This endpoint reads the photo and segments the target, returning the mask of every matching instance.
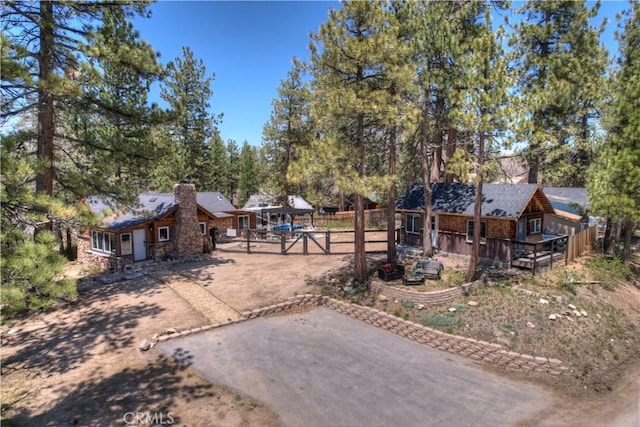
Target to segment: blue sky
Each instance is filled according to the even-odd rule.
[[[212,88],[214,93],[211,102],[211,113],[225,114],[219,127],[223,140],[233,139],[240,145],[246,140],[253,145],[261,145],[263,125],[269,120],[272,100],[277,96],[277,89],[291,68],[293,57],[308,60],[309,32],[318,32],[319,26],[327,20],[329,8],[340,8],[338,1],[161,1],[151,5],[152,19],[136,19],[135,24],[142,37],[161,53],[161,62],[165,63],[181,56],[182,46],[189,46],[194,53],[194,57],[203,60],[208,75],[215,74]],[[611,21],[604,40],[610,49],[616,49],[612,35],[615,28],[615,13],[629,7],[628,1],[603,1],[598,20],[605,16]],[[522,2],[514,2],[513,7],[521,6]],[[156,89],[151,96],[159,97]]]
[[[190,47],[196,58],[202,59],[209,75],[216,74],[212,86],[211,112],[225,114],[219,127],[223,140],[234,139],[240,145],[246,140],[253,145],[260,145],[263,125],[269,120],[272,100],[277,97],[277,89],[292,67],[293,56],[306,60],[308,56],[309,33],[318,31],[320,25],[326,21],[330,7],[339,7],[339,2],[273,2],[163,1],[151,5],[152,19],[135,20],[135,25],[142,37],[161,53],[161,62],[165,63],[181,56],[182,45]]]

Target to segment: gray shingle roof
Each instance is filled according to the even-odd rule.
[[[483,184],[482,216],[496,217],[517,218],[524,209],[538,187],[538,184]],[[461,183],[433,183],[432,188],[432,208],[434,212],[463,214],[464,215],[473,215],[475,204],[475,186]],[[424,197],[422,184],[415,184],[396,204],[397,209],[424,211]]]
[[[103,227],[113,230],[118,230],[130,227],[139,224],[144,223],[152,219],[158,219],[168,214],[177,204],[172,193],[143,193],[138,196],[138,205],[126,207],[116,211],[115,204],[109,200],[93,196],[85,199],[92,213],[97,216],[102,222]]]
[[[211,213],[220,212],[231,211],[235,211],[236,209],[229,200],[224,197],[220,192],[197,192],[196,199],[198,204],[209,212]]]

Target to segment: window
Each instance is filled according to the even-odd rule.
[[[541,231],[541,220],[540,218],[536,218],[529,221],[529,227],[530,233],[528,234],[539,234]]]
[[[199,225],[200,232],[202,235],[206,235],[207,233],[207,226],[205,222],[200,222]]]
[[[121,242],[121,255],[130,255],[132,252],[132,245],[131,234],[129,233],[125,233],[120,236]]]
[[[249,215],[241,215],[239,216],[238,217],[238,229],[243,230],[249,229],[250,227]]]
[[[414,234],[420,234],[421,230],[421,215],[419,214],[407,214],[407,218],[406,229],[407,233]]]
[[[469,242],[473,242],[474,225],[474,221],[472,220],[467,220],[467,232],[466,241]],[[480,243],[484,243],[486,242],[486,238],[487,222],[485,221],[481,221],[480,239]]]
[[[96,230],[93,230],[91,235],[92,245],[92,249],[96,251],[112,254],[115,254],[116,250],[115,245],[115,234]]]
[[[169,228],[168,226],[158,227],[158,241],[162,242],[170,240]]]

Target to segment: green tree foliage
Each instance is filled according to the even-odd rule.
[[[258,149],[245,141],[240,151],[238,162],[238,193],[239,205],[243,205],[251,195],[257,193],[260,188],[261,178],[261,174]]]
[[[603,76],[607,66],[607,52],[599,43],[600,30],[593,27],[588,21],[597,13],[599,4],[588,10],[584,1],[556,1],[530,0],[522,8],[523,19],[515,24],[515,32],[510,43],[514,53],[519,79],[517,87],[522,100],[519,116],[520,120],[516,132],[516,140],[526,145],[524,152],[528,162],[530,183],[545,182],[553,185],[578,186],[584,185],[584,175],[580,172],[593,161],[594,129],[594,119],[598,116],[597,101],[602,96]]]
[[[387,106],[389,93],[386,89],[384,80],[388,75],[389,68],[384,66],[391,58],[396,58],[395,52],[398,46],[397,26],[390,26],[387,13],[380,2],[366,1],[344,2],[341,9],[330,11],[329,18],[316,35],[312,33],[310,68],[312,77],[311,86],[314,95],[311,105],[311,116],[317,126],[319,138],[315,139],[308,150],[304,150],[296,168],[292,168],[292,178],[296,181],[304,181],[314,176],[324,177],[331,176],[337,188],[348,194],[355,194],[355,255],[354,266],[356,283],[364,284],[367,280],[366,263],[364,249],[364,197],[377,189],[389,187],[388,175],[369,168],[367,152],[380,152],[380,131]]]
[[[0,300],[5,307],[4,314],[8,315],[25,310],[35,310],[51,306],[56,300],[62,298],[73,299],[76,295],[75,285],[73,281],[57,278],[66,259],[58,254],[55,240],[50,232],[40,232],[34,240],[30,235],[43,223],[54,222],[57,227],[70,227],[83,222],[78,211],[45,194],[33,192],[33,179],[39,167],[37,160],[29,153],[32,136],[25,131],[3,136],[0,155],[0,254]]]
[[[214,76],[207,76],[206,68],[201,60],[195,58],[190,48],[183,46],[181,58],[177,58],[167,66],[168,74],[163,83],[161,90],[161,96],[168,104],[175,116],[174,121],[169,127],[169,137],[175,145],[178,156],[174,161],[175,167],[172,172],[176,181],[183,179],[190,179],[196,184],[197,188],[207,189],[211,187],[211,170],[216,167],[211,163],[210,143],[216,132],[215,127],[221,119],[220,115],[214,116],[208,111],[213,93],[211,86]]]
[[[457,127],[466,131],[475,141],[473,153],[473,180],[476,192],[475,201],[472,252],[466,278],[469,281],[473,280],[478,267],[481,235],[482,197],[485,169],[485,153],[497,145],[500,138],[508,128],[508,121],[510,117],[509,95],[508,91],[512,84],[511,72],[508,68],[508,62],[501,43],[504,32],[503,27],[493,28],[490,4],[478,1],[474,6],[480,6],[473,11],[478,14],[474,29],[475,37],[467,41],[466,48],[467,54],[460,59],[460,66],[463,73],[460,88],[455,99],[452,115],[457,119]]]
[[[227,198],[231,199],[232,193],[231,184],[232,174],[229,157],[227,155],[226,147],[218,132],[215,132],[209,144],[209,156],[212,167],[210,171],[211,175],[210,180],[210,190],[215,191],[219,191],[224,194]]]
[[[46,2],[12,1],[5,4],[2,10],[2,25],[7,44],[6,50],[16,66],[7,74],[2,74],[2,119],[6,123],[28,113],[37,118],[33,123],[37,141],[35,152],[41,166],[35,177],[36,191],[54,196],[54,182],[58,185],[64,180],[64,170],[57,168],[58,162],[65,158],[89,175],[96,164],[93,159],[79,158],[87,152],[104,164],[113,164],[120,155],[118,142],[102,139],[86,132],[81,136],[65,128],[66,110],[84,110],[87,115],[96,118],[127,118],[132,121],[146,123],[152,115],[148,109],[133,110],[129,105],[120,106],[114,99],[107,98],[104,90],[105,70],[119,67],[121,71],[149,81],[157,80],[162,69],[157,65],[155,52],[144,42],[140,41],[127,21],[136,15],[148,16],[148,1],[108,3],[82,2]],[[84,185],[79,188],[88,193],[100,193],[99,189],[88,191]],[[98,130],[90,120],[86,125],[89,129]],[[120,189],[126,189],[127,185],[120,185]]]
[[[607,218],[610,226],[613,222],[623,222],[625,231],[624,250],[625,260],[630,258],[631,235],[640,220],[640,21],[638,17],[638,1],[633,1],[631,10],[627,11],[622,31],[618,36],[620,55],[618,62],[618,69],[611,76],[612,95],[610,101],[605,105],[606,117],[605,126],[607,133],[604,143],[600,148],[598,160],[591,167],[589,177],[589,191],[592,213]]]
[[[313,129],[309,119],[309,104],[310,94],[302,79],[302,65],[296,61],[293,68],[288,74],[287,79],[282,81],[278,90],[278,98],[272,102],[272,111],[270,119],[263,129],[263,149],[270,168],[268,187],[277,194],[283,206],[287,204],[287,195],[300,192],[299,189],[294,191],[287,178],[289,165],[298,158],[298,148],[308,146],[313,136]]]

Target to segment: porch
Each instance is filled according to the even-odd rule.
[[[547,267],[552,268],[554,263],[560,262],[564,260],[566,263],[566,257],[569,235],[560,235],[562,236],[544,238],[537,242],[513,241],[511,245],[511,253],[512,255],[511,266],[520,268],[529,269],[535,275],[537,269]]]

